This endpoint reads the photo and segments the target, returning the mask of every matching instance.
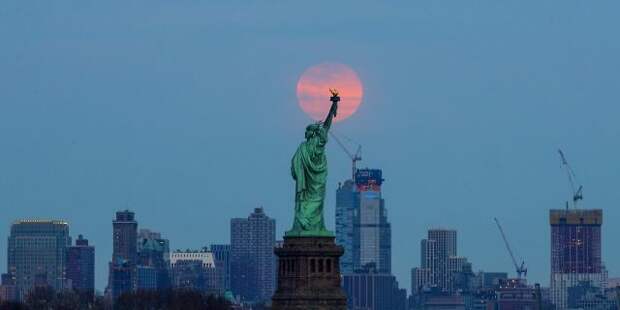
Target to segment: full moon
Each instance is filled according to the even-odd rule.
[[[345,119],[355,113],[362,101],[363,93],[362,83],[354,70],[346,65],[338,63],[323,63],[308,68],[301,76],[297,84],[297,96],[300,107],[305,113],[313,119],[318,121],[323,120],[329,111],[331,104],[329,99],[331,95],[328,89],[333,88],[338,90],[341,101],[339,102],[337,115],[333,120],[337,122]]]

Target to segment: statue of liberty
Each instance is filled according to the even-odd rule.
[[[323,212],[327,174],[327,159],[325,153],[325,149],[328,133],[333,119],[336,115],[340,98],[336,89],[330,89],[332,96],[330,99],[332,103],[331,107],[324,121],[306,126],[305,136],[306,140],[300,144],[292,159],[291,167],[292,177],[296,181],[295,194],[295,212],[294,221],[292,229],[286,232],[285,236],[293,237],[314,236],[333,236],[333,233],[329,231],[325,228]]]

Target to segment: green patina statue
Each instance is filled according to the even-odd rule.
[[[306,141],[301,143],[294,155],[292,159],[291,170],[293,178],[296,182],[295,199],[295,210],[294,221],[292,229],[286,232],[284,236],[297,237],[334,236],[332,232],[328,231],[325,227],[323,212],[327,174],[327,159],[325,153],[325,149],[328,133],[333,119],[336,115],[340,98],[336,90],[330,88],[332,105],[324,122],[312,124],[306,127],[305,137]]]

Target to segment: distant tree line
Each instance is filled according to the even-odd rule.
[[[199,291],[183,289],[170,289],[157,291],[153,290],[145,291],[138,291],[121,295],[117,300],[114,306],[116,310],[190,310],[196,309],[215,310],[226,310],[231,309],[230,304],[224,298],[211,295],[207,295]]]
[[[100,296],[93,298],[92,294],[81,294],[77,292],[68,290],[60,292],[56,292],[50,287],[36,287],[27,295],[23,303],[15,302],[4,302],[0,303],[0,310],[49,310],[98,309],[104,310],[105,308],[103,297]]]
[[[121,295],[116,301],[113,306],[106,304],[102,295],[87,299],[75,292],[71,291],[66,291],[57,293],[50,288],[35,288],[26,298],[23,303],[11,302],[0,302],[0,310],[72,310],[76,309],[83,310],[108,310],[110,309],[119,310],[226,310],[231,309],[231,305],[223,298],[205,294],[197,291],[184,289],[178,290],[174,289],[162,290],[150,290],[131,292]]]

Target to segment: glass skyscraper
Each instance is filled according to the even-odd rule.
[[[391,226],[387,219],[387,212],[382,195],[381,188],[383,181],[381,169],[360,169],[356,171],[355,183],[358,196],[358,207],[354,210],[353,241],[353,256],[354,270],[363,269],[365,265],[374,263],[378,272],[383,273],[391,273]]]
[[[336,193],[336,243],[344,248],[344,253],[340,260],[340,269],[342,274],[351,273],[354,271],[354,262],[353,258],[354,246],[354,222],[355,213],[359,205],[359,197],[353,180],[347,180],[344,184],[340,184]]]
[[[8,241],[8,272],[14,280],[17,291],[18,299],[22,300],[29,291],[36,285],[46,285],[58,291],[68,286],[66,278],[66,252],[71,243],[68,223],[64,221],[48,220],[21,220],[13,223]]]
[[[354,180],[348,180],[339,185],[336,194],[336,241],[338,245],[343,246],[345,252],[341,259],[341,272],[345,274],[361,270],[368,264],[373,264],[377,271],[381,273],[391,273],[391,227],[387,217],[387,212],[382,195],[381,188],[383,181],[381,169],[357,169]]]

